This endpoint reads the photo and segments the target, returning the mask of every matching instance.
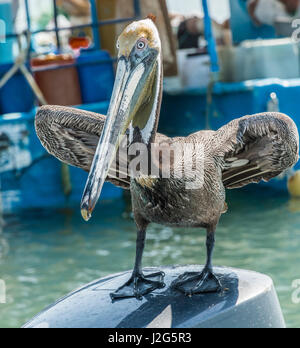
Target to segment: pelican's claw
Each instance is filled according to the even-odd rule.
[[[115,292],[110,295],[113,301],[128,298],[134,297],[140,300],[146,295],[155,290],[164,288],[166,286],[163,281],[165,274],[162,272],[158,272],[153,274],[147,275],[142,274],[132,275],[130,279],[122,286]]]
[[[210,269],[205,269],[200,273],[196,272],[186,273],[182,275],[176,280],[173,282],[172,287],[178,290],[188,296],[205,293],[210,293],[219,292],[222,288],[220,281]]]

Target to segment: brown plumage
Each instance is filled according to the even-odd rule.
[[[189,143],[203,143],[206,155],[212,159],[222,172],[222,180],[225,188],[239,188],[251,183],[257,183],[262,180],[267,181],[279,175],[284,171],[298,162],[298,132],[294,123],[288,116],[278,113],[264,113],[235,119],[217,131],[201,131],[184,138],[170,138],[157,133],[155,139],[156,143],[178,144]],[[36,118],[36,132],[41,142],[48,152],[63,162],[89,172],[105,121],[105,116],[99,114],[67,107],[53,106],[44,106],[39,109]],[[129,189],[131,184],[129,178],[123,181],[109,176],[107,180],[114,182],[116,186],[120,186]],[[244,165],[235,167],[236,162],[240,160],[249,160]]]
[[[257,183],[262,180],[267,181],[283,172],[294,165],[298,160],[298,134],[297,129],[293,121],[285,115],[277,113],[270,114],[266,113],[241,118],[234,120],[217,131],[201,131],[184,138],[169,138],[160,134],[156,134],[155,141],[160,144],[172,144],[180,147],[185,143],[201,143],[204,147],[204,186],[198,190],[186,190],[184,180],[143,178],[129,179],[124,179],[108,176],[107,180],[120,187],[127,189],[131,189],[134,215],[139,229],[143,229],[151,222],[172,226],[201,227],[208,229],[208,236],[213,235],[221,214],[226,213],[225,188],[237,188],[252,183]],[[89,172],[105,120],[105,116],[80,110],[65,107],[49,106],[44,106],[39,111],[36,118],[36,130],[42,144],[49,152],[63,162]],[[178,163],[173,163],[172,167],[180,165],[182,158],[178,158]],[[244,161],[244,165],[236,167],[237,161]],[[213,290],[208,286],[207,291]]]
[[[212,268],[212,256],[214,245],[215,231],[221,215],[227,211],[225,189],[242,187],[250,183],[256,183],[262,180],[267,181],[291,167],[298,161],[299,137],[295,123],[287,116],[280,113],[266,113],[243,117],[232,121],[217,131],[201,131],[186,137],[170,138],[156,132],[160,110],[161,96],[161,78],[158,60],[156,65],[152,64],[154,60],[161,59],[161,46],[154,26],[150,20],[135,23],[125,30],[126,35],[132,33],[126,42],[133,45],[142,28],[151,31],[151,46],[144,46],[148,39],[143,36],[133,48],[120,47],[120,52],[129,52],[127,56],[120,55],[120,70],[129,71],[127,66],[131,63],[134,76],[142,81],[144,74],[148,74],[144,81],[146,88],[139,84],[140,90],[135,91],[129,82],[126,86],[118,73],[115,90],[120,91],[120,85],[125,85],[121,93],[125,94],[122,100],[114,91],[108,118],[102,115],[65,107],[45,106],[39,109],[36,118],[36,131],[44,147],[53,155],[63,162],[91,172],[84,196],[88,198],[83,205],[86,216],[89,208],[99,198],[90,194],[99,183],[95,178],[99,163],[110,163],[110,159],[104,160],[99,154],[106,144],[101,139],[111,134],[111,139],[116,139],[115,134],[122,127],[124,114],[131,119],[126,134],[130,144],[141,142],[146,145],[154,164],[160,168],[160,175],[153,177],[147,171],[138,176],[120,176],[109,166],[105,175],[108,181],[131,191],[134,217],[138,230],[136,262],[132,276],[127,283],[112,295],[113,299],[133,296],[140,297],[155,289],[163,286],[163,274],[159,272],[153,275],[145,276],[142,271],[141,264],[147,226],[152,222],[172,226],[181,226],[207,229],[207,261],[203,272],[195,274],[185,274],[173,283],[174,288],[189,294],[208,292],[219,290],[221,285]],[[162,177],[168,165],[153,155],[153,143],[163,148],[171,146],[170,177]],[[201,166],[191,167],[180,177],[173,174],[183,169],[184,160],[193,161],[201,151]],[[115,168],[124,168],[134,156],[125,159],[121,156]],[[130,93],[133,101],[132,112],[127,114]],[[198,185],[193,188],[189,187],[192,176]],[[148,60],[139,56],[141,50]],[[121,111],[117,111],[116,102],[120,105]],[[115,128],[111,127],[111,122],[115,122]],[[192,145],[186,150],[186,144]]]

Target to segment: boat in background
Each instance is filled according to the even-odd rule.
[[[0,62],[0,162],[1,208],[3,214],[10,214],[24,209],[55,208],[72,207],[80,202],[85,183],[87,179],[87,174],[81,170],[63,165],[45,151],[36,135],[34,123],[37,107],[35,90],[37,86],[28,84],[28,78],[22,69],[16,69],[10,78],[6,79],[7,74],[17,66],[20,55],[15,62],[11,62],[13,46],[11,41],[16,40],[17,35],[12,33],[12,26],[7,27],[6,43],[1,43],[2,57],[4,61]],[[43,88],[47,100],[61,100],[56,104],[67,105],[80,104],[75,107],[103,114],[107,113],[114,82],[114,59],[105,51],[100,49],[99,27],[108,24],[129,22],[139,18],[139,0],[134,0],[135,17],[103,21],[98,22],[95,0],[90,0],[92,24],[75,27],[83,29],[90,26],[93,30],[94,42],[92,47],[82,50],[75,59],[65,59],[64,54],[43,57],[39,59],[23,59],[26,67]],[[103,192],[103,199],[108,200],[120,198],[123,194],[122,189],[106,183]],[[10,2],[0,3],[0,18],[7,22],[11,22]],[[44,31],[57,33],[64,28],[58,28],[56,22],[53,31],[48,29],[32,32],[30,25],[30,15],[28,0],[25,0],[28,24],[28,29],[33,35]],[[68,84],[60,85],[61,80],[68,81]],[[54,11],[57,15],[55,0],[53,1]],[[57,42],[59,47],[59,38],[57,34]]]
[[[230,0],[231,16],[232,46],[217,47],[211,26],[211,21],[206,0],[203,0],[204,18],[208,51],[206,55],[201,52],[197,54],[197,50],[179,51],[178,60],[180,77],[177,81],[172,78],[165,81],[165,86],[159,131],[170,136],[188,135],[201,129],[211,129],[216,130],[232,120],[241,116],[265,112],[280,112],[290,115],[300,130],[300,111],[299,107],[300,89],[300,42],[292,39],[292,20],[289,24],[290,32],[290,38],[286,38],[287,32],[287,24],[282,32],[282,26],[277,23],[276,28],[265,25],[258,27],[253,24],[248,13],[245,0]],[[293,170],[285,175],[274,179],[269,182],[259,184],[276,190],[281,194],[288,194],[287,181]],[[294,169],[300,169],[299,162]]]
[[[199,130],[208,128],[216,130],[233,119],[246,115],[270,111],[278,111],[286,114],[293,118],[299,130],[300,128],[300,112],[298,104],[298,100],[300,96],[300,79],[290,79],[286,80],[273,78],[271,79],[261,79],[232,83],[215,83],[210,106],[207,102],[207,89],[199,88],[187,88],[184,90],[175,90],[164,93],[159,132],[167,134],[171,136],[184,136],[190,134]],[[259,185],[270,187],[282,193],[287,194],[287,185],[288,175],[273,179],[267,183],[260,183]],[[300,169],[299,162],[294,169],[296,170]]]
[[[88,174],[79,169],[65,166],[45,151],[36,135],[34,124],[36,111],[34,94],[22,73],[18,71],[0,90],[1,117],[0,122],[0,172],[2,209],[3,213],[10,213],[25,209],[74,206],[80,202],[81,197]],[[82,53],[74,63],[70,62],[62,66],[57,63],[51,66],[53,77],[54,84],[50,83],[48,66],[33,68],[33,73],[38,74],[42,82],[48,79],[49,83],[45,94],[50,97],[65,91],[59,87],[58,77],[72,80],[71,70],[75,68],[78,76],[81,93],[80,99],[82,103],[76,107],[106,115],[114,82],[113,62],[107,51],[97,50],[90,50]],[[107,182],[103,191],[103,199],[112,199],[121,198],[123,191]],[[0,67],[0,79],[12,67],[11,63]],[[75,86],[69,86],[72,90],[65,93],[74,99],[72,92]]]
[[[200,79],[199,86],[172,86],[173,78],[167,78],[161,113],[159,131],[170,136],[184,135],[206,128],[217,129],[233,119],[244,115],[268,111],[279,111],[290,115],[300,129],[300,113],[298,105],[298,99],[300,95],[300,65],[299,44],[275,38],[275,31],[271,28],[257,28],[251,25],[244,0],[231,0],[233,40],[236,46],[217,50],[211,28],[211,22],[206,0],[203,0],[206,34],[210,64],[207,72],[207,59],[200,58],[205,67],[199,66]],[[36,97],[20,70],[0,90],[0,171],[2,210],[5,214],[27,209],[74,206],[80,202],[87,174],[78,169],[66,167],[45,152],[35,133],[34,120],[36,109]],[[113,57],[100,48],[99,26],[126,23],[141,17],[140,0],[134,0],[134,17],[110,20],[98,20],[95,0],[91,0],[92,23],[81,27],[91,27],[94,34],[94,47],[84,50],[74,61],[63,68],[77,70],[80,88],[80,105],[75,107],[106,115],[114,82]],[[281,193],[287,193],[287,176],[261,184],[271,187]],[[103,199],[113,199],[122,197],[123,191],[110,184],[106,184],[103,193]],[[14,63],[1,63],[0,68],[0,80],[12,67]],[[259,63],[247,70],[244,66],[249,66],[251,59]],[[38,68],[39,73],[47,72],[49,66]],[[63,72],[62,67],[58,65],[49,69]],[[27,60],[26,67],[34,73],[35,71]],[[186,70],[194,65],[185,63]],[[59,33],[60,29],[56,26],[53,31]],[[284,63],[286,68],[276,69]],[[17,35],[10,34],[9,41]],[[265,40],[256,41],[259,36]],[[197,59],[193,53],[190,59]],[[255,41],[243,41],[247,38]]]

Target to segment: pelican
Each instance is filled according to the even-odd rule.
[[[162,96],[162,83],[163,77],[161,40],[155,23],[149,18],[129,24],[117,41],[118,61],[114,88],[107,116],[66,107],[52,106],[44,106],[39,109],[36,116],[36,132],[42,144],[48,152],[67,164],[81,168],[89,173],[81,204],[82,215],[85,220],[89,220],[101,193],[104,182],[108,181],[131,191],[133,214],[137,228],[136,257],[133,273],[124,285],[111,294],[113,300],[132,297],[141,298],[152,291],[165,287],[163,271],[148,275],[142,268],[142,259],[145,243],[147,226],[152,222],[174,227],[186,227],[206,229],[207,262],[201,272],[183,274],[173,282],[174,289],[190,296],[197,294],[220,291],[222,286],[218,277],[213,271],[212,259],[217,225],[222,214],[226,213],[225,190],[242,187],[251,183],[270,180],[294,165],[298,161],[299,137],[297,129],[292,119],[282,113],[265,113],[242,117],[234,120],[216,131],[201,131],[186,137],[170,138],[157,132]],[[152,175],[149,169],[135,175],[122,175],[123,164],[136,159],[140,153],[132,154],[126,159],[119,159],[117,164],[112,164],[121,148],[129,150],[134,144],[142,144],[147,150],[155,167],[159,167],[159,175]],[[175,150],[169,162],[171,173],[169,177],[163,177],[164,165],[160,156],[152,156],[156,145],[164,149],[170,146]],[[200,165],[191,164],[181,177],[174,174],[182,169],[184,162],[192,162],[200,151]],[[127,145],[123,146],[125,138]]]

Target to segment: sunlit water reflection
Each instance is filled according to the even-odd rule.
[[[61,211],[33,212],[5,218],[3,231],[0,235],[0,278],[5,281],[7,289],[7,304],[0,304],[0,327],[19,327],[45,307],[72,290],[100,277],[132,268],[135,252],[135,229],[128,205],[120,201],[101,204],[90,223],[84,223],[81,218],[78,209]],[[279,196],[269,190],[248,190],[230,192],[228,198],[229,212],[222,217],[218,230],[214,261],[215,265],[223,265],[253,270],[265,273],[272,277],[276,286],[287,323],[289,327],[300,327],[300,304],[294,304],[292,300],[292,282],[296,279],[300,279],[300,201],[292,200],[285,196]],[[204,263],[205,259],[205,230],[189,229],[175,229],[151,224],[148,233],[147,246],[143,264],[149,266]]]

